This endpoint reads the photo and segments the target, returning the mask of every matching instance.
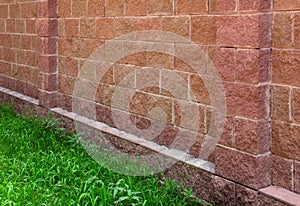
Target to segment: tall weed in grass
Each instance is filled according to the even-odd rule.
[[[44,119],[19,115],[9,105],[0,105],[0,205],[78,205],[82,206],[87,205],[175,205],[204,205],[201,201],[191,198],[192,192],[189,190],[185,190],[172,181],[167,180],[161,185],[161,181],[154,176],[142,177],[133,177],[115,173],[105,168],[94,161],[85,151],[81,145],[76,134],[67,134],[63,132],[64,129],[59,127],[59,123],[53,118]]]

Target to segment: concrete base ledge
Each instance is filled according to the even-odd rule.
[[[300,195],[297,194],[283,188],[282,188],[275,186],[270,186],[259,190],[259,193],[263,194],[265,196],[271,198],[269,199],[277,200],[284,205],[296,206],[300,206]]]
[[[182,183],[187,188],[191,188],[195,193],[197,197],[200,197],[207,201],[213,201],[214,205],[237,206],[249,205],[250,206],[280,206],[289,205],[300,206],[300,195],[278,187],[272,186],[262,189],[258,191],[247,187],[238,183],[215,174],[215,168],[213,163],[195,158],[190,155],[159,145],[155,143],[135,136],[111,127],[104,124],[64,110],[60,108],[47,109],[40,106],[37,100],[10,90],[0,87],[0,103],[6,103],[13,104],[18,113],[25,113],[29,108],[34,115],[46,117],[49,111],[53,112],[55,117],[61,119],[65,127],[70,131],[75,129],[74,123],[78,123],[82,125],[93,132],[92,134],[103,133],[108,135],[111,141],[115,142],[117,147],[124,148],[128,151],[135,150],[145,152],[154,152],[179,161],[164,172],[165,176]]]

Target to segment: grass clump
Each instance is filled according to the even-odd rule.
[[[0,105],[0,205],[86,205],[199,205],[203,205],[199,201],[191,198],[192,192],[189,190],[185,190],[172,181],[168,180],[163,184],[155,176],[141,177],[135,177],[118,174],[111,171],[103,167],[97,163],[88,155],[80,144],[77,135],[64,133],[53,118],[46,119],[30,117],[19,115],[13,110],[11,106],[4,105]]]

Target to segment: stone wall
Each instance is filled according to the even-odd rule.
[[[272,35],[273,37],[272,45],[273,49],[272,56],[272,71],[271,94],[272,92],[271,111],[272,139],[271,153],[274,155],[272,159],[273,165],[272,179],[274,184],[295,192],[300,193],[300,147],[299,134],[300,130],[299,123],[299,104],[300,100],[299,97],[300,75],[299,77],[300,59],[300,1],[282,1],[278,0],[274,2],[273,23]]]
[[[0,86],[39,99],[39,105],[48,109],[57,107],[80,114],[108,125],[142,137],[152,125],[164,126],[158,134],[151,136],[151,140],[161,145],[181,150],[185,142],[191,142],[184,150],[195,157],[204,158],[215,165],[214,177],[215,183],[209,179],[205,185],[215,184],[221,191],[229,189],[234,198],[230,201],[240,206],[243,201],[257,205],[258,190],[273,185],[281,187],[300,194],[300,166],[299,115],[297,111],[300,106],[296,97],[300,96],[298,68],[300,64],[299,46],[300,26],[300,0],[126,0],[69,0],[23,1],[0,0]],[[218,115],[224,115],[224,122],[218,122]],[[217,144],[213,143],[217,139]]]
[[[20,2],[12,1],[0,1],[0,52],[1,50],[0,63],[1,74],[0,81],[2,86],[9,88],[33,97],[38,98],[38,62],[38,40],[36,24],[37,19],[38,3],[25,1]]]

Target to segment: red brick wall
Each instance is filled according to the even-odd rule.
[[[299,130],[298,125],[300,117],[297,111],[299,104],[296,96],[300,96],[298,70],[300,62],[298,47],[300,43],[300,16],[297,12],[300,6],[299,0],[207,0],[56,0],[26,2],[20,1],[16,2],[0,0],[0,17],[1,85],[39,99],[41,105],[48,108],[57,106],[71,111],[74,100],[84,103],[84,113],[90,115],[89,110],[96,106],[95,116],[89,116],[117,128],[111,112],[118,112],[120,118],[128,114],[134,125],[140,128],[147,128],[150,121],[158,117],[148,115],[149,110],[159,106],[166,114],[166,127],[160,135],[153,137],[155,142],[169,146],[181,127],[180,105],[194,105],[199,115],[199,128],[197,138],[189,152],[199,157],[204,141],[204,136],[210,128],[212,112],[212,102],[203,81],[203,75],[212,75],[210,66],[212,62],[218,73],[225,90],[226,106],[226,120],[223,134],[220,139],[218,145],[208,159],[216,164],[216,174],[251,188],[258,189],[272,184],[284,187],[299,193],[300,155]],[[126,33],[152,30],[175,33],[197,44],[203,53],[202,75],[197,74],[189,66],[174,56],[152,51],[146,51],[132,54],[111,65],[101,80],[97,80],[97,71],[82,70],[87,63],[93,64],[91,55],[108,41]],[[95,88],[95,94],[91,94],[87,91],[80,99],[74,99],[74,87],[79,75],[90,74],[95,72],[85,84],[86,88]],[[118,90],[135,93],[128,108],[123,108],[112,105],[113,93]],[[168,81],[168,76],[179,75],[185,82],[185,90],[180,91],[180,96],[176,98],[162,88],[165,85],[176,87],[176,82]],[[137,89],[143,85],[150,78],[153,85],[149,88]],[[189,126],[195,123],[191,120],[189,125],[181,126],[188,132],[196,132]],[[190,52],[191,59],[198,58],[197,53]],[[127,78],[127,84],[123,86],[121,81]],[[196,97],[189,95],[192,90]],[[134,75],[126,77],[127,73]]]
[[[36,25],[37,14],[38,8],[37,10],[38,5],[36,1],[18,1],[0,0],[0,53],[1,51],[0,60],[0,85],[27,95],[33,97],[38,98],[38,40]]]
[[[292,0],[275,0],[274,5],[272,37],[273,35],[272,48],[273,46],[272,59],[271,112],[272,138],[271,150],[273,155],[273,170],[272,174],[273,184],[283,187],[296,192],[300,194],[300,175],[299,171],[300,153],[300,143],[299,134],[300,130],[299,119],[299,109],[300,98],[299,100],[300,75],[299,71],[300,65],[300,0]]]

